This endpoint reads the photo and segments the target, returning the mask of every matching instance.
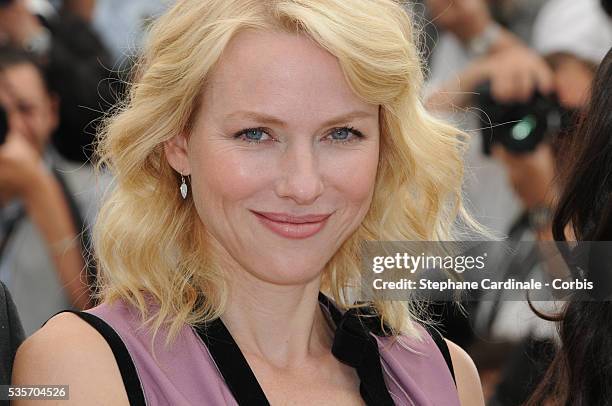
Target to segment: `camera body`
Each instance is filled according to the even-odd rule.
[[[490,155],[492,146],[497,142],[508,151],[514,154],[522,154],[532,152],[540,143],[549,138],[565,132],[573,127],[576,111],[563,108],[555,96],[549,96],[536,92],[528,102],[503,104],[496,101],[491,94],[490,86],[487,82],[477,89],[476,104],[482,113],[480,122],[482,130],[483,142],[483,151],[485,155]]]

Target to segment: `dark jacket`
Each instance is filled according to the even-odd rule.
[[[97,126],[104,115],[118,100],[121,86],[118,75],[114,73],[109,54],[99,38],[90,25],[76,16],[69,13],[61,13],[55,18],[44,22],[51,34],[51,47],[47,56],[46,75],[51,90],[57,93],[60,99],[60,124],[53,137],[54,145],[65,158],[72,161],[86,162],[91,156]]]
[[[9,293],[4,284],[0,281],[0,385],[6,385],[10,384],[13,362],[17,349],[24,339],[24,332],[19,319],[16,308],[11,298]]]

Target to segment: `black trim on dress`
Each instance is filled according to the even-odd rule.
[[[125,345],[113,328],[100,318],[92,314],[80,311],[67,310],[63,312],[69,312],[75,314],[99,332],[107,342],[112,351],[118,366],[128,398],[129,402],[131,406],[146,406],[144,392],[132,359]]]
[[[320,293],[319,298],[320,304],[326,307],[337,327],[332,348],[333,355],[342,362],[355,368],[360,379],[360,393],[367,406],[395,406],[385,382],[377,342],[369,333],[373,332],[383,334],[375,327],[380,325],[380,319],[370,314],[371,309],[352,309],[342,314],[326,296]],[[197,326],[195,330],[209,350],[227,385],[239,405],[268,406],[269,402],[248,363],[228,330],[219,318],[202,326]]]
[[[228,387],[239,405],[268,406],[270,405],[261,387],[247,361],[238,346],[222,321],[218,318],[201,326],[196,326],[194,329],[208,349],[214,361],[222,375]]]
[[[342,314],[329,297],[319,293],[319,303],[327,309],[337,328],[332,347],[332,354],[342,362],[355,368],[360,378],[360,393],[367,406],[393,406],[394,404],[385,382],[377,343],[370,333],[380,336],[388,335],[389,329],[383,329],[379,318],[372,307],[352,308]],[[194,326],[194,330],[206,346],[232,394],[240,406],[266,406],[270,405],[257,379],[237,344],[219,317],[212,321],[199,326]],[[144,392],[132,359],[125,345],[115,330],[99,317],[85,312],[65,310],[78,316],[98,331],[108,343],[115,357],[131,406],[146,405]],[[440,350],[455,382],[455,376],[448,346],[440,333],[428,325],[423,325]]]
[[[456,386],[456,380],[450,352],[447,344],[440,332],[434,328],[424,323],[425,330],[426,329],[441,352],[445,360]]]

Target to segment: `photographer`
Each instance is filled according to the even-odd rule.
[[[429,99],[429,108],[445,111],[472,106],[483,112],[483,149],[502,165],[511,185],[522,206],[522,212],[508,229],[509,244],[517,244],[521,241],[552,240],[552,211],[559,194],[555,183],[557,158],[556,139],[575,130],[572,116],[579,115],[585,104],[596,67],[612,42],[611,21],[604,13],[604,3],[597,0],[574,1],[552,0],[541,9],[534,26],[532,43],[539,55],[524,45],[497,48],[496,42],[491,42],[489,52],[477,57],[456,78],[439,86]],[[496,369],[491,380],[482,378],[485,385],[490,381],[495,387],[489,399],[490,405],[515,405],[524,402],[546,367],[551,351],[551,324],[537,319],[526,302],[499,300],[480,303],[472,318],[478,336],[485,338],[485,346],[481,342],[475,349],[484,355],[496,352],[488,342],[511,342],[516,351],[503,350],[507,355],[503,369]],[[475,1],[453,2],[453,12],[441,21],[463,31],[477,28],[479,24],[459,25],[469,15],[465,12],[472,3],[471,20],[476,15],[486,15],[486,7],[475,8]],[[519,263],[505,264],[508,273],[518,269],[538,271],[539,256],[534,243],[534,250]],[[488,187],[480,185],[478,193],[487,196]],[[472,353],[481,371],[485,370],[476,355]],[[499,44],[505,34],[500,31],[497,35]],[[430,3],[444,3],[439,0]]]
[[[553,0],[544,6],[535,23],[533,44],[553,71],[553,92],[547,94],[534,88],[527,99],[518,98],[512,101],[500,101],[492,87],[476,88],[478,108],[485,112],[492,128],[483,130],[485,150],[505,167],[508,178],[523,206],[523,212],[508,231],[509,243],[533,240],[552,240],[552,213],[560,194],[557,179],[561,153],[559,149],[560,141],[576,132],[576,120],[583,114],[597,67],[612,42],[612,20],[605,14],[601,2],[594,0],[576,2],[565,0]],[[524,330],[524,338],[504,371],[491,401],[492,405],[517,404],[525,401],[526,390],[535,385],[550,359],[553,348],[544,335]],[[510,337],[518,335],[514,315],[527,316],[529,310],[523,302],[504,302],[500,300],[499,305],[481,304],[476,315],[478,321],[486,313],[493,334],[499,336],[503,332]],[[540,255],[535,245],[532,254],[519,264],[511,264],[508,269],[525,269],[532,266],[537,275]],[[540,311],[549,312],[548,304],[540,303],[535,307]],[[550,322],[541,321],[533,325],[546,325]]]
[[[523,223],[534,231],[539,239],[552,240],[551,221],[551,209],[554,205],[558,194],[553,181],[556,175],[556,157],[555,140],[575,131],[575,122],[585,108],[596,69],[612,42],[612,19],[606,15],[600,1],[590,0],[575,2],[568,0],[552,0],[542,8],[534,27],[534,46],[549,65],[553,73],[553,90],[550,95],[532,88],[527,99],[515,99],[509,102],[501,101],[495,93],[492,82],[490,88],[477,88],[477,104],[487,115],[493,128],[485,130],[485,151],[490,153],[505,166],[509,179],[525,208]],[[520,226],[520,218],[515,227]]]
[[[71,193],[79,189],[81,208],[88,194],[81,192],[92,179],[87,169],[68,165],[50,148],[50,138],[58,123],[58,99],[48,89],[42,71],[31,56],[21,51],[0,48],[0,103],[6,118],[0,152],[0,277],[12,294],[27,334],[31,334],[53,313],[65,307],[87,308],[89,304],[89,292],[85,275],[85,249],[80,242],[79,234],[83,230],[84,220],[76,200]]]

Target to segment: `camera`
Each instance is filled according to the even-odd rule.
[[[485,83],[476,90],[476,104],[481,112],[481,124],[483,140],[483,151],[485,155],[490,155],[492,146],[497,142],[511,153],[518,154],[528,153],[536,149],[539,144],[546,139],[566,132],[572,128],[575,122],[576,111],[563,108],[555,95],[547,96],[538,92],[534,93],[529,101],[525,103],[499,103],[492,97],[489,83]]]

